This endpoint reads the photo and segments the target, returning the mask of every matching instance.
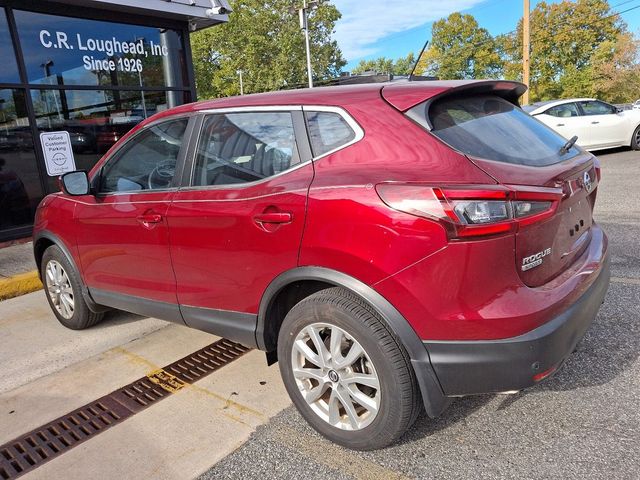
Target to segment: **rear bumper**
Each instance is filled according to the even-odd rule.
[[[563,312],[539,327],[519,336],[498,340],[466,341],[425,341],[424,345],[429,353],[431,362],[445,395],[454,396],[520,390],[535,384],[534,376],[559,367],[568,355],[573,351],[592,323],[604,299],[609,283],[610,273],[609,256],[605,255],[597,278],[582,296]]]

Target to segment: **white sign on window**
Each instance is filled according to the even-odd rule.
[[[40,138],[45,160],[46,168],[48,175],[53,177],[61,175],[68,172],[76,170],[73,152],[70,137],[68,131],[60,131],[56,132],[46,132],[40,134]]]

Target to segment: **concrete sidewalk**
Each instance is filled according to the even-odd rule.
[[[36,269],[36,265],[33,256],[33,247],[32,242],[14,244],[0,249],[0,300],[4,300],[35,291],[42,288]]]
[[[0,302],[0,363],[6,367],[0,372],[0,446],[36,428],[212,343],[217,337],[178,325],[119,312],[111,312],[98,326],[82,331],[72,331],[61,326],[51,312],[41,291]],[[232,363],[82,443],[25,475],[25,479],[147,478],[152,479],[184,479],[196,477],[243,444],[255,429],[291,403],[281,382],[277,365],[267,368],[263,352],[251,351]]]

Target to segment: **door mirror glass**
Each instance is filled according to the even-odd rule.
[[[86,171],[75,171],[64,174],[61,178],[63,190],[66,194],[73,196],[87,195],[90,191],[90,185]]]

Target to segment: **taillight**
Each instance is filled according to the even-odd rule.
[[[376,190],[382,201],[392,208],[409,214],[438,221],[446,228],[449,238],[473,237],[515,232],[521,227],[545,220],[554,214],[563,194],[561,189],[513,186],[491,186],[439,187],[411,184],[397,184],[390,183],[377,185]]]

